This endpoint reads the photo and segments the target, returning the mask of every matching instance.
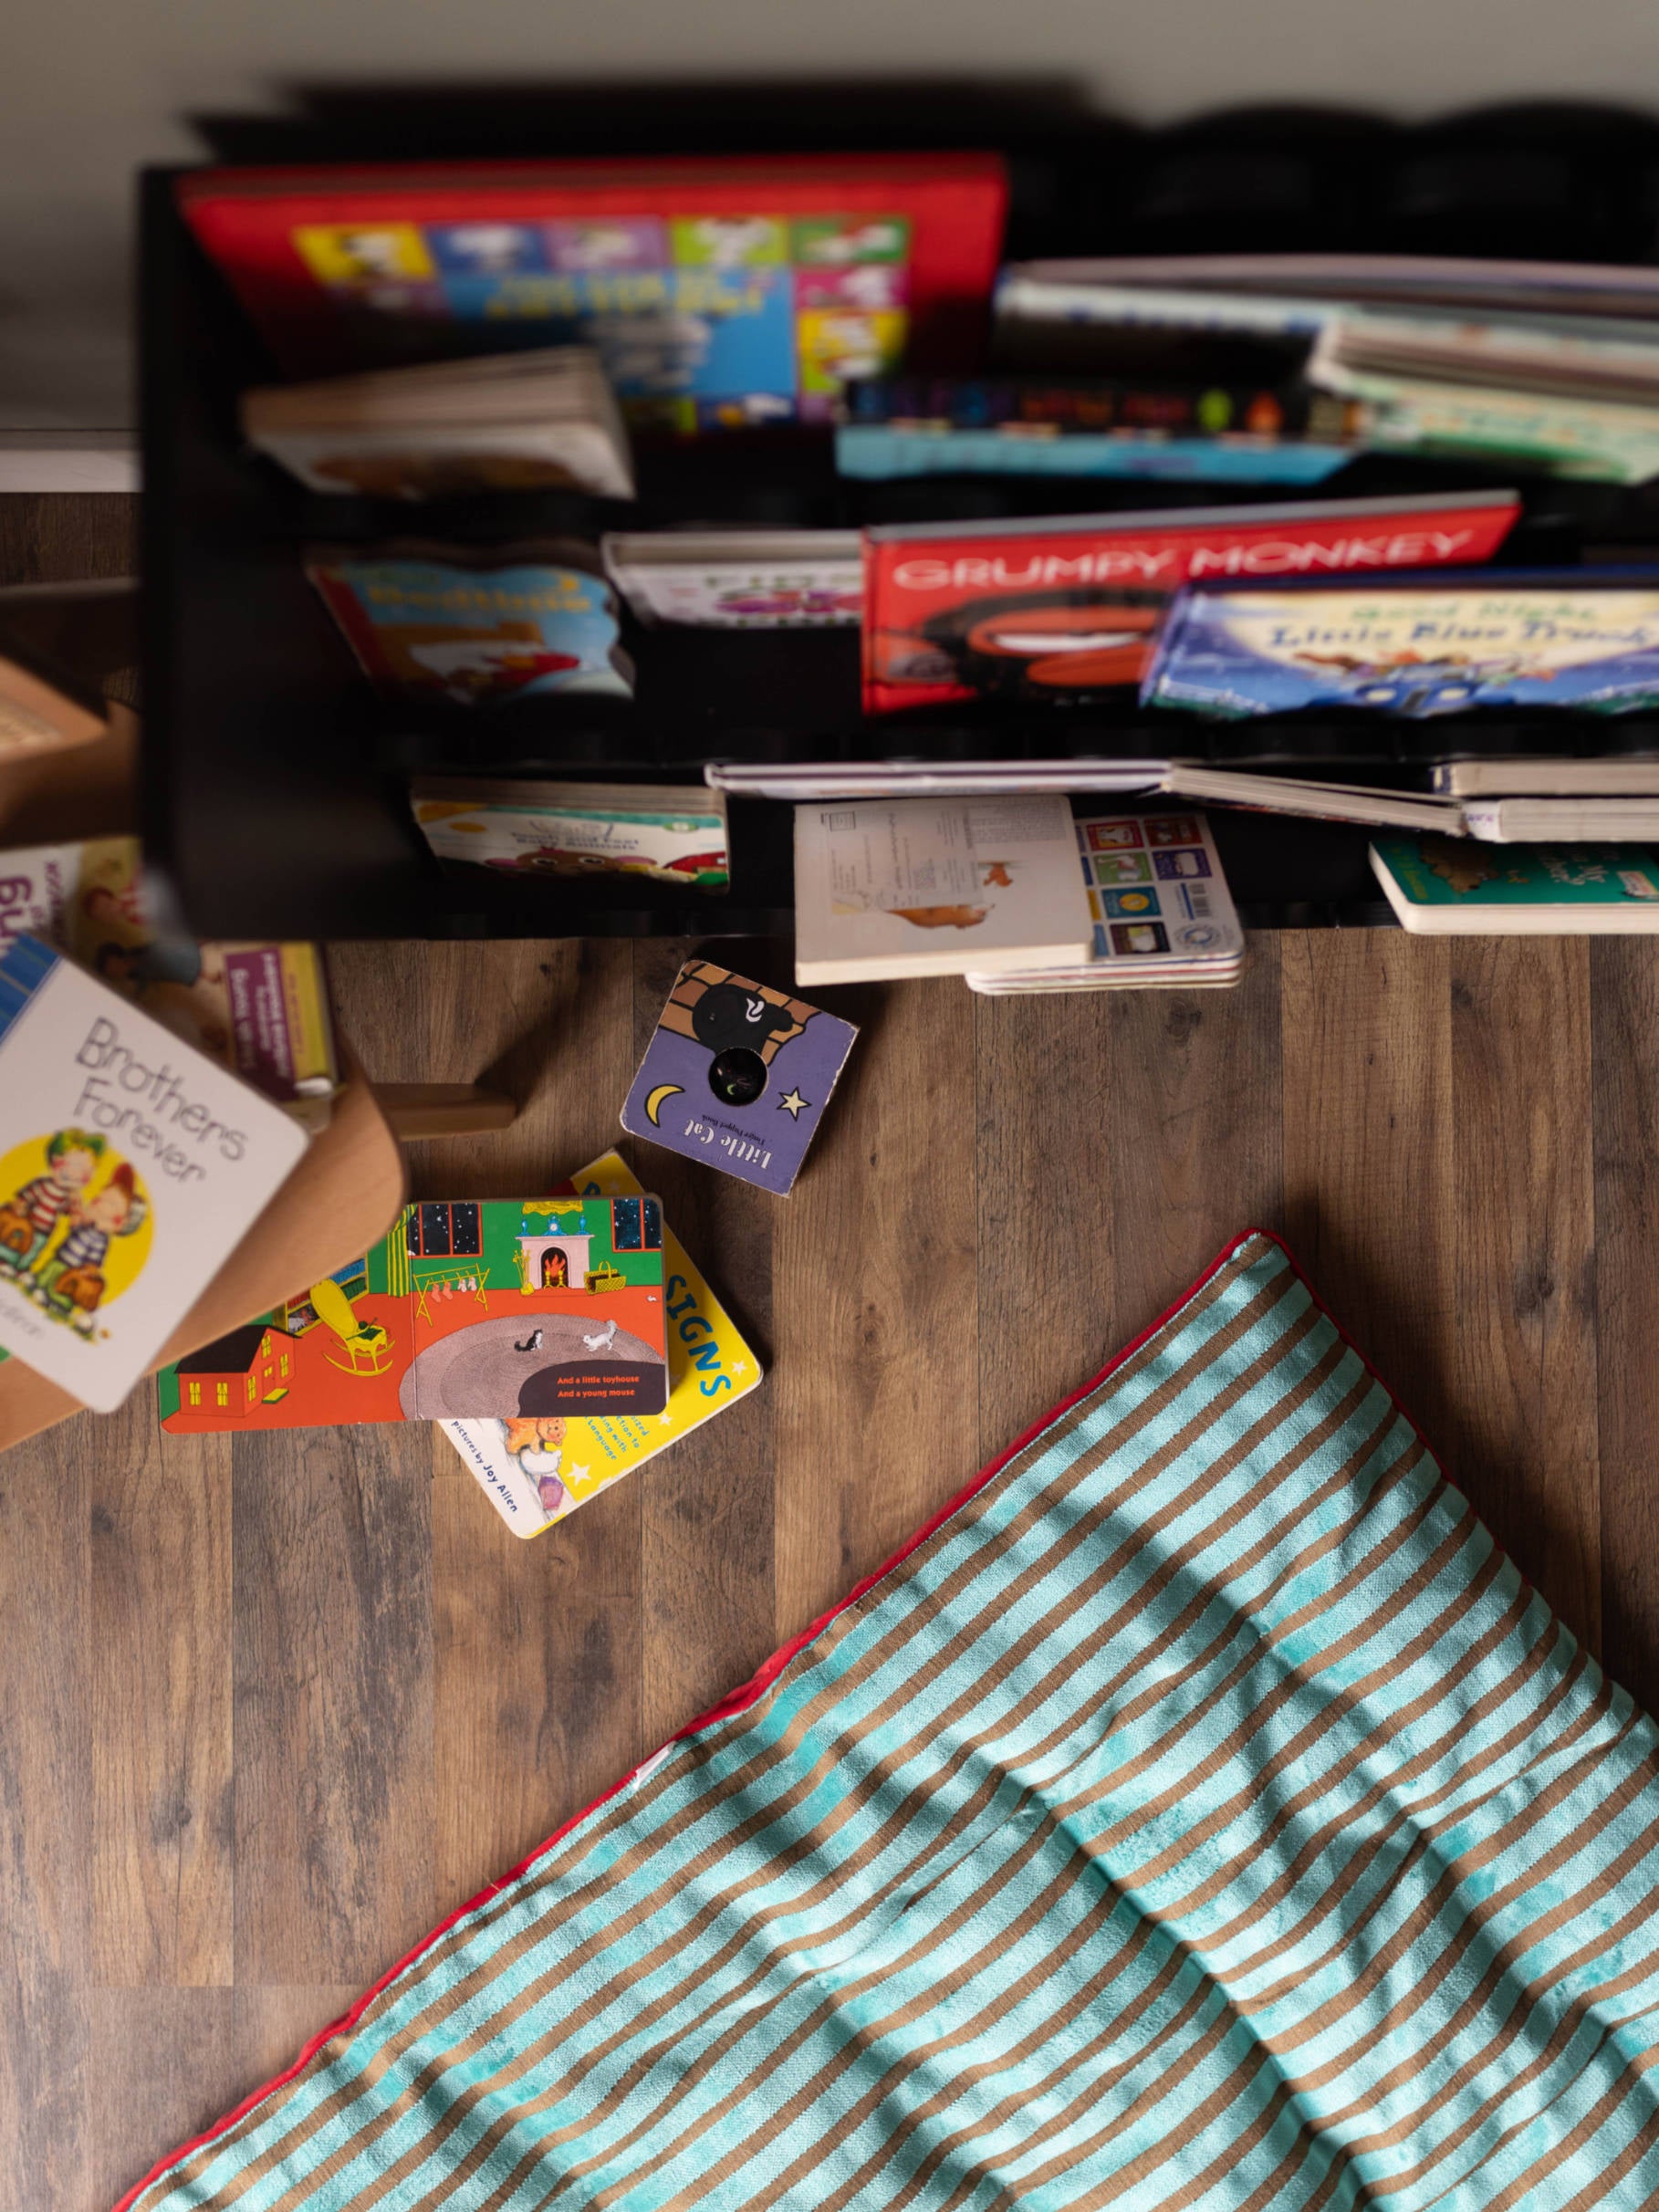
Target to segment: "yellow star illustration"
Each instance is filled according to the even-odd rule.
[[[778,1099],[778,1110],[788,1111],[793,1119],[798,1122],[801,1111],[809,1108],[811,1102],[805,1100],[796,1087]]]

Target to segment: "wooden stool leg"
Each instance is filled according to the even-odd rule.
[[[374,1097],[393,1133],[402,1141],[483,1133],[507,1128],[518,1112],[515,1101],[504,1094],[476,1085],[456,1084],[373,1084]]]

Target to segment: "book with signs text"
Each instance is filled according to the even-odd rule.
[[[585,1416],[521,1417],[507,1407],[493,1417],[443,1421],[439,1424],[507,1527],[520,1539],[538,1535],[617,1481],[730,1407],[760,1383],[760,1361],[665,1222],[662,1232],[667,1279],[663,1289],[670,1393],[662,1410],[649,1416],[629,1412]],[[616,1151],[610,1151],[583,1168],[562,1188],[585,1199],[643,1195],[642,1187]]]

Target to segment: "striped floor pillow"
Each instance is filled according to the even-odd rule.
[[[1654,1729],[1525,1584],[1275,1242],[1251,1233],[1157,1327],[980,1480],[877,1578],[444,1926],[274,2083],[128,2196],[137,2212],[571,2212],[590,2207],[992,2212],[992,2208],[1558,2212],[1659,2202],[1659,1798]]]

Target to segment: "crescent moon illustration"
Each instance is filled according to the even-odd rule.
[[[644,1103],[646,1114],[653,1126],[660,1126],[659,1112],[662,1105],[666,1099],[682,1091],[684,1087],[672,1084],[662,1084],[653,1089],[649,1094]]]

